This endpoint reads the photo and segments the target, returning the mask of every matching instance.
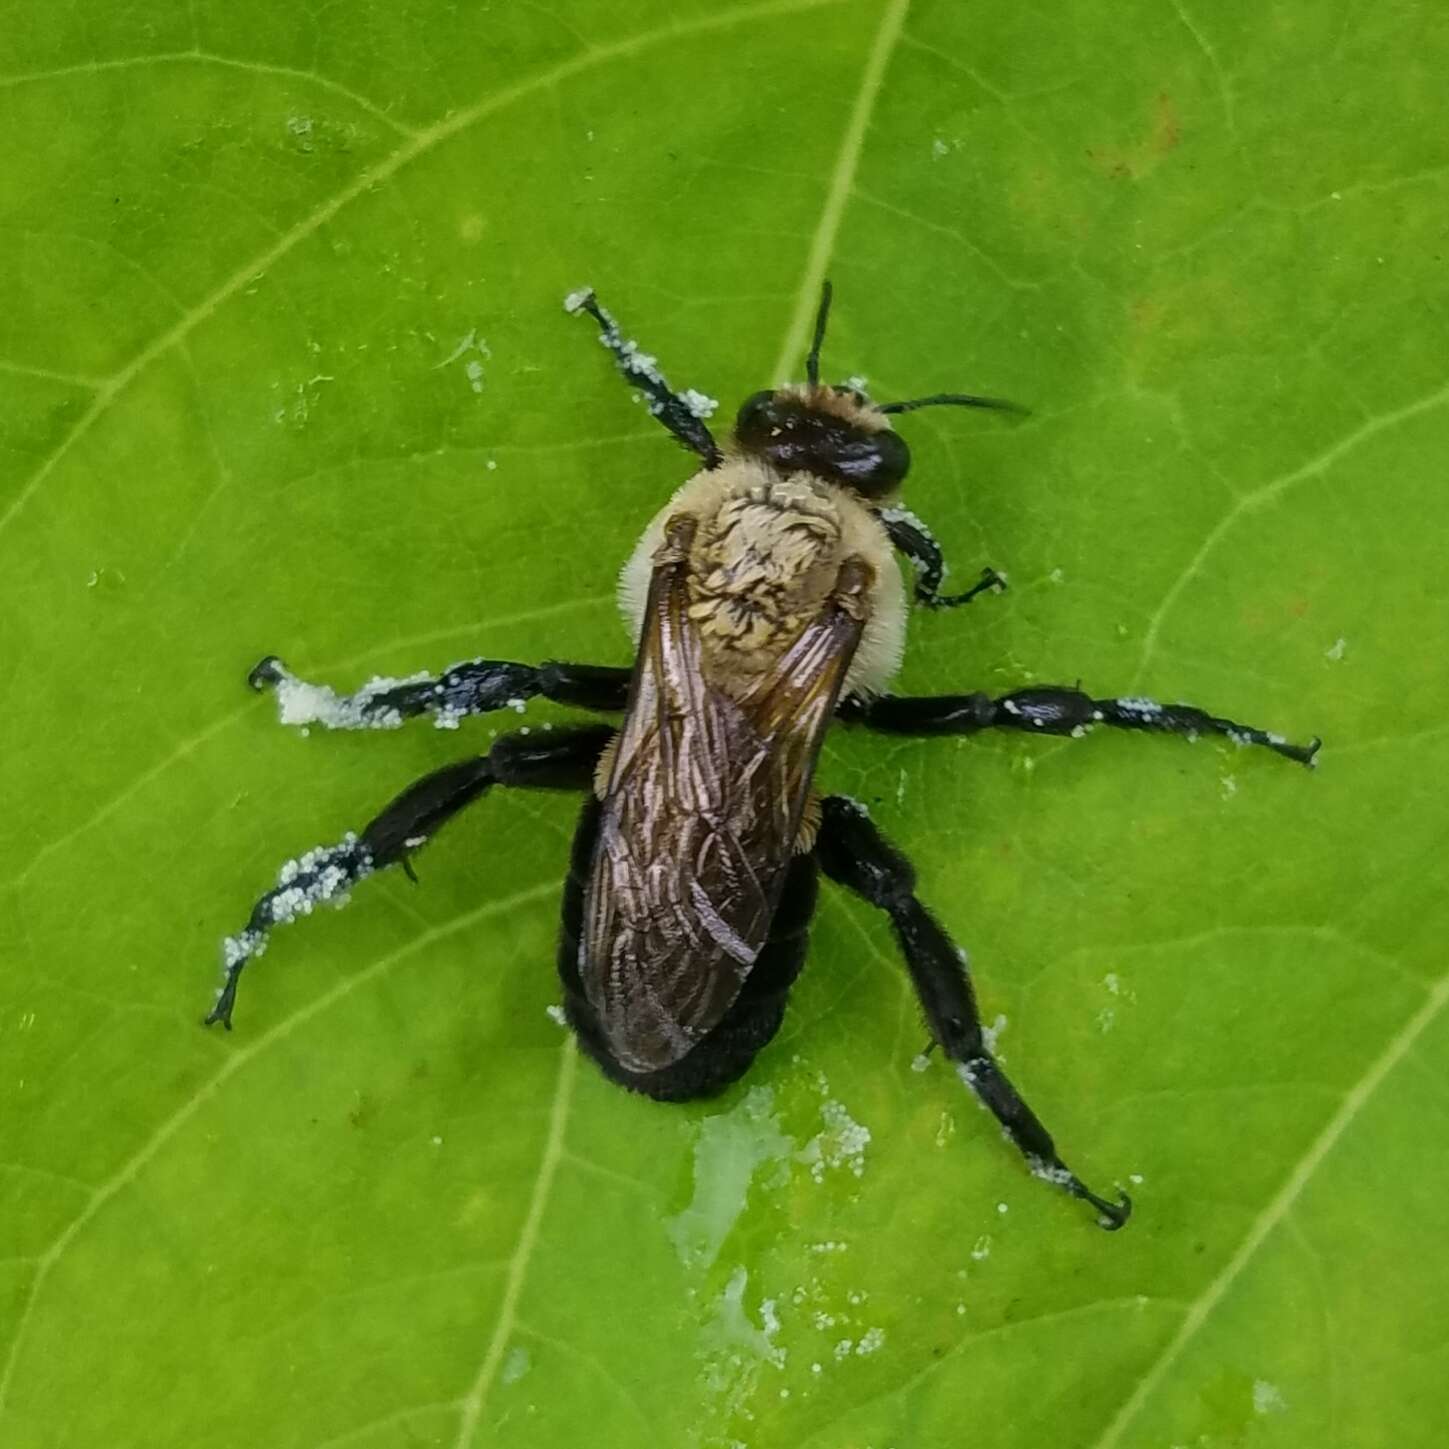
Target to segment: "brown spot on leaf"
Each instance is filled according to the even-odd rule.
[[[1182,138],[1181,122],[1171,96],[1165,90],[1156,96],[1146,135],[1132,144],[1116,146],[1095,146],[1086,148],[1087,158],[1104,174],[1112,180],[1139,180],[1152,172],[1166,156],[1178,147]]]
[[[1177,147],[1181,139],[1181,127],[1172,98],[1164,91],[1157,96],[1154,142],[1159,154],[1165,154]]]
[[[1129,308],[1130,321],[1135,332],[1151,332],[1160,324],[1164,310],[1161,301],[1154,297],[1138,297],[1131,302]]]

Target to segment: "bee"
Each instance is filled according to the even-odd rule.
[[[898,504],[911,456],[892,419],[930,405],[1021,412],[1003,399],[951,392],[876,404],[858,387],[820,382],[820,356],[832,297],[824,285],[802,383],[756,393],[745,401],[723,448],[707,427],[714,403],[695,391],[676,392],[588,288],[566,298],[566,310],[591,317],[623,376],[700,466],[649,523],[620,576],[620,603],[637,645],[633,668],[473,659],[434,674],[371,681],[350,695],[298,678],[274,655],[251,670],[252,687],[275,690],[284,724],[386,730],[425,714],[441,727],[538,697],[597,712],[622,711],[622,723],[503,735],[486,752],[445,766],[407,788],[361,831],[288,862],[239,933],[224,940],[224,982],[206,1022],[231,1027],[239,976],[275,927],[344,897],[364,877],[397,864],[411,875],[411,856],[460,811],[497,786],[584,791],[565,887],[557,961],[567,1021],[583,1049],[614,1082],[665,1102],[707,1097],[737,1080],[776,1033],[804,956],[821,872],[889,917],[931,1037],[1037,1175],[1087,1203],[1108,1230],[1127,1222],[1132,1201],[1095,1194],[1064,1162],[1052,1138],[990,1052],[964,956],[916,894],[914,869],[856,801],[818,791],[814,777],[825,734],[835,720],[898,734],[958,736],[996,727],[1046,735],[1082,735],[1097,725],[1178,735],[1219,734],[1311,766],[1320,741],[1302,746],[1194,707],[1137,697],[1099,698],[1065,685],[908,698],[887,692],[903,653],[908,603],[898,553],[912,563],[917,604],[953,608],[1005,584],[991,568],[963,594],[942,594],[945,563],[930,530]]]

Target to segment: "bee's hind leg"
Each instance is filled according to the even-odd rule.
[[[1093,1193],[1060,1159],[1053,1139],[1002,1071],[985,1044],[974,995],[963,957],[938,923],[914,895],[915,873],[908,860],[878,832],[861,806],[843,797],[831,796],[822,801],[822,819],[815,849],[823,873],[889,914],[931,1033],[982,1104],[990,1110],[1026,1159],[1032,1173],[1086,1201],[1097,1211],[1102,1228],[1119,1229],[1130,1215],[1131,1201],[1124,1193],[1115,1204]]]
[[[879,517],[895,549],[907,557],[916,569],[915,601],[932,608],[948,608],[967,603],[985,591],[1005,591],[1006,578],[991,567],[984,568],[977,583],[961,594],[943,595],[940,591],[946,572],[946,566],[940,546],[926,525],[911,512],[896,506],[880,510]]]
[[[375,678],[350,695],[299,678],[276,656],[266,656],[249,672],[248,683],[256,690],[274,689],[282,723],[293,725],[320,724],[330,729],[390,729],[400,727],[406,719],[428,713],[439,728],[454,728],[462,718],[510,707],[521,710],[526,700],[536,697],[579,708],[612,712],[625,708],[631,669],[549,661],[536,666],[506,661],[479,659],[457,663],[435,676],[422,673],[403,679]]]
[[[342,904],[353,885],[379,870],[398,864],[411,876],[410,856],[431,839],[442,826],[495,785],[584,790],[590,788],[597,762],[614,731],[610,726],[591,726],[543,733],[506,735],[497,740],[488,754],[450,764],[419,779],[391,801],[359,834],[348,833],[335,845],[318,847],[283,865],[276,885],[256,902],[245,929],[223,942],[225,979],[205,1024],[220,1022],[230,1030],[239,976],[248,961],[264,952],[271,927],[289,923],[327,902]]]
[[[714,468],[723,461],[722,455],[705,421],[715,407],[713,400],[691,390],[679,394],[670,388],[653,357],[643,352],[633,340],[624,337],[611,313],[600,305],[592,289],[586,288],[572,294],[565,300],[565,309],[572,313],[585,312],[596,321],[600,329],[600,340],[613,354],[619,369],[629,383],[647,398],[649,410],[682,445],[699,455],[707,468]]]

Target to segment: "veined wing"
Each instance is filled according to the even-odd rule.
[[[603,797],[599,831],[585,903],[579,967],[583,984],[618,1062],[634,1073],[660,1070],[679,1060],[720,1021],[736,998],[763,946],[799,833],[818,751],[861,633],[860,595],[869,571],[852,559],[844,566],[836,593],[774,666],[739,700],[711,681],[698,629],[688,616],[687,549],[670,543],[655,566],[629,704]]]

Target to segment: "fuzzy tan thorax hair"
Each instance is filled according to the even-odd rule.
[[[782,475],[753,459],[730,458],[720,467],[698,473],[684,484],[649,523],[620,575],[620,604],[637,643],[643,626],[651,574],[667,520],[684,513],[699,523],[690,546],[690,614],[710,659],[716,684],[745,689],[783,653],[826,603],[845,558],[858,555],[868,563],[875,577],[862,604],[866,625],[842,692],[879,693],[897,669],[904,644],[905,604],[900,573],[885,530],[874,512],[843,488],[806,474]]]
[[[821,609],[835,580],[840,558],[841,524],[833,499],[805,479],[765,479],[738,495],[725,498],[715,515],[701,519],[692,552],[690,616],[698,626],[706,648],[724,654],[733,667],[753,674],[767,667]]]

